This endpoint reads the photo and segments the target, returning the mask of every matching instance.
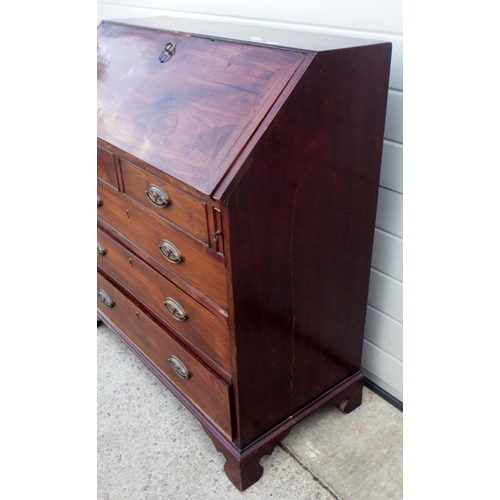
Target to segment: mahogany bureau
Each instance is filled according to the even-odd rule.
[[[226,460],[225,472],[238,489],[244,490],[261,477],[260,461],[301,420],[322,406],[335,404],[348,413],[361,404],[363,382],[361,359],[384,130],[391,51],[390,43],[300,32],[172,18],[155,18],[101,23],[98,28],[97,251],[97,314],[195,416]]]

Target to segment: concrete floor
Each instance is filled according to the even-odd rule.
[[[402,442],[403,414],[365,387],[363,406],[346,416],[336,408],[320,410],[299,424],[275,450],[271,456],[265,456],[261,461],[265,472],[260,480],[241,494],[232,484],[223,471],[224,458],[216,450],[196,419],[145,367],[107,327],[97,327],[98,352],[98,419],[97,500],[159,500],[175,498],[201,499],[252,499],[305,500],[318,499],[359,500],[390,500],[403,498]]]

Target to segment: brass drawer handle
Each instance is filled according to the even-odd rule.
[[[100,299],[106,307],[110,308],[114,307],[115,303],[113,302],[111,298],[103,289],[99,290],[98,295]]]
[[[102,207],[102,202],[100,198],[99,197],[98,195],[97,198],[97,207],[98,209],[101,205]]]
[[[170,204],[170,199],[168,195],[159,187],[151,183],[145,193],[150,202],[154,205],[159,208],[167,208]]]
[[[160,250],[164,257],[172,263],[176,264],[182,262],[182,257],[180,252],[175,245],[167,240],[163,240],[158,246]]]
[[[168,42],[162,52],[160,53],[159,58],[160,62],[163,63],[167,61],[171,58],[174,53],[176,44],[176,42]]]
[[[171,367],[178,376],[185,380],[189,379],[191,375],[190,374],[188,370],[185,366],[179,359],[174,356],[170,356],[168,359],[168,362]]]
[[[100,243],[101,242],[97,241],[97,255],[101,256],[105,256],[107,252],[104,248]]]
[[[171,298],[169,296],[163,303],[167,310],[176,320],[181,321],[186,321],[188,318],[184,310],[180,304]]]

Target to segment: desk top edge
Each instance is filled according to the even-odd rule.
[[[101,21],[174,32],[222,39],[276,47],[317,52],[388,43],[387,41],[361,38],[352,36],[336,35],[319,32],[277,28],[237,22],[225,22],[177,17],[160,16],[142,18],[107,20]]]

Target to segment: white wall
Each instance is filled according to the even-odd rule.
[[[349,35],[391,41],[393,48],[383,159],[371,276],[363,358],[363,367],[367,377],[399,400],[403,400],[403,196],[403,37],[402,0],[311,0],[307,2],[295,0],[254,0],[250,2],[185,0],[181,3],[170,0],[97,0],[97,20],[155,16],[166,15],[215,20],[229,19],[235,22]]]

